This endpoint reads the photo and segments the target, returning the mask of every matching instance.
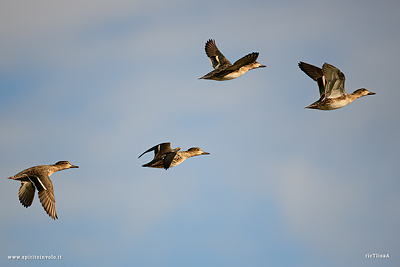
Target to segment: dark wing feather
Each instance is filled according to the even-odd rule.
[[[311,78],[315,81],[317,81],[317,79],[323,76],[323,74],[322,69],[313,65],[303,62],[299,62],[298,67],[304,72]]]
[[[30,182],[22,181],[21,184],[18,195],[19,197],[20,203],[25,207],[30,207],[33,201],[35,192],[35,188],[32,182]]]
[[[30,179],[35,186],[38,191],[39,198],[42,205],[44,209],[49,216],[54,219],[57,219],[56,206],[53,185],[50,179],[47,175],[39,175],[37,176],[30,176]]]
[[[249,54],[239,59],[231,66],[226,69],[227,70],[237,70],[244,66],[248,64],[253,63],[257,60],[259,53],[257,52],[252,52],[254,53],[249,53]]]
[[[55,201],[54,192],[50,192],[49,190],[41,190],[43,191],[39,191],[39,198],[42,205],[47,214],[53,219],[58,219],[56,211],[56,205]]]
[[[175,152],[170,152],[165,155],[163,162],[163,166],[166,171],[170,166],[174,158],[177,153],[177,151],[173,151]]]
[[[298,67],[312,79],[317,82],[321,98],[323,98],[323,96],[325,93],[326,84],[325,77],[321,68],[315,66],[304,62],[299,62]]]
[[[166,151],[171,150],[171,143],[169,142],[165,142],[167,143],[162,143],[152,147],[141,154],[138,158],[139,158],[143,155],[154,150],[155,156],[154,154],[154,159],[160,151]]]
[[[206,54],[209,58],[213,68],[216,69],[223,65],[227,65],[225,64],[231,65],[231,64],[219,50],[216,45],[215,41],[216,40],[210,39],[206,42],[205,46],[205,50]]]

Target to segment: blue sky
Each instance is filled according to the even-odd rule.
[[[399,266],[400,185],[399,174],[400,124],[397,83],[400,41],[398,12],[400,5],[398,1],[156,1],[103,1],[2,1],[0,11],[0,113],[1,175],[0,265],[15,266],[95,266]],[[346,75],[346,91],[350,93],[363,86],[377,95],[364,97],[341,109],[329,112],[303,109],[318,99],[317,85],[297,67],[299,60],[320,66],[325,62],[335,65]],[[19,183],[5,179],[33,165],[52,164],[65,159],[81,167],[56,173],[52,176],[59,220],[52,221],[43,210],[36,195],[32,206],[26,210],[18,201]],[[232,62],[253,51],[260,52],[258,61],[268,67],[251,71],[235,80],[224,82],[196,80],[213,69],[204,52],[204,43],[212,37],[222,53]],[[140,167],[152,158],[151,153],[136,159],[144,151],[156,144],[167,141],[185,150],[195,145],[212,154],[189,159],[182,164],[167,171]],[[7,255],[62,255],[63,259],[56,262],[7,260]],[[389,254],[391,259],[364,259],[367,253]]]

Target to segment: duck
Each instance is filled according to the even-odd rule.
[[[323,64],[322,69],[313,65],[303,62],[299,62],[298,65],[301,70],[305,73],[312,79],[316,81],[319,89],[320,97],[317,101],[304,108],[324,110],[333,110],[341,108],[351,103],[358,98],[368,95],[375,95],[376,93],[371,92],[364,88],[357,89],[353,93],[349,94],[346,93],[344,83],[345,85],[345,75],[336,67],[330,64],[326,63]]]
[[[74,168],[79,168],[79,166],[72,165],[69,161],[58,161],[57,163],[50,165],[40,165],[28,168],[20,172],[15,175],[7,178],[21,182],[21,186],[18,194],[20,203],[27,208],[32,204],[34,198],[35,192],[35,188],[38,192],[38,195],[41,203],[44,209],[49,216],[53,219],[58,219],[56,208],[55,198],[53,186],[50,176],[55,172],[67,169]]]
[[[237,78],[252,69],[259,68],[263,68],[267,65],[263,65],[256,61],[258,57],[259,53],[257,52],[252,52],[236,61],[233,65],[225,57],[218,49],[214,39],[209,39],[205,45],[205,52],[207,56],[208,56],[214,70],[203,76],[197,79],[204,79],[220,81],[225,81]]]
[[[143,167],[158,168],[163,168],[166,170],[170,168],[176,166],[180,164],[188,158],[195,156],[202,155],[206,155],[211,154],[203,151],[200,147],[194,147],[190,148],[186,151],[180,151],[182,147],[178,147],[173,149],[172,150],[170,142],[161,143],[156,145],[142,153],[138,158],[149,152],[154,151],[154,156],[153,160],[141,166]]]

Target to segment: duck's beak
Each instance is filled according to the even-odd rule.
[[[375,95],[377,93],[371,92],[369,92],[368,95]]]
[[[79,166],[72,165],[70,168],[79,168]]]
[[[203,151],[202,155],[207,155],[211,153],[205,152]]]
[[[261,68],[268,67],[266,65],[262,65],[258,66]]]

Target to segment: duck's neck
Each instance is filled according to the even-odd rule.
[[[357,98],[361,97],[361,95],[352,93],[347,95],[348,99],[349,104],[350,103],[357,99]]]
[[[65,169],[67,168],[60,168],[59,166],[51,165],[50,164],[50,168],[48,170],[48,175],[49,177],[54,173],[58,171],[60,171]]]
[[[181,151],[180,150],[179,155],[184,158],[188,158],[193,156],[195,155],[187,151]]]

